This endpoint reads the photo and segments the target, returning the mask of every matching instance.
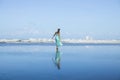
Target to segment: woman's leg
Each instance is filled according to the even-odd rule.
[[[56,46],[56,51],[58,51],[58,46]]]

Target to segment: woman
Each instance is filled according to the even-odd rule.
[[[58,51],[58,47],[62,46],[60,34],[60,29],[58,27],[57,33],[56,31],[52,38],[52,40],[55,36],[56,49],[56,51]]]

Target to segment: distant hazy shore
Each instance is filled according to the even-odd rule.
[[[86,40],[78,39],[62,39],[62,42],[65,43],[71,43],[84,44],[120,44],[120,40],[91,40],[87,39],[89,40],[85,39]],[[55,42],[54,39],[0,39],[0,43],[54,43]]]

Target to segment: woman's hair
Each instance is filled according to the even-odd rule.
[[[57,32],[60,32],[60,28],[59,27]]]

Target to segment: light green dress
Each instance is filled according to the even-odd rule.
[[[56,46],[59,47],[63,45],[61,42],[59,37],[58,34],[56,34],[55,39]]]

